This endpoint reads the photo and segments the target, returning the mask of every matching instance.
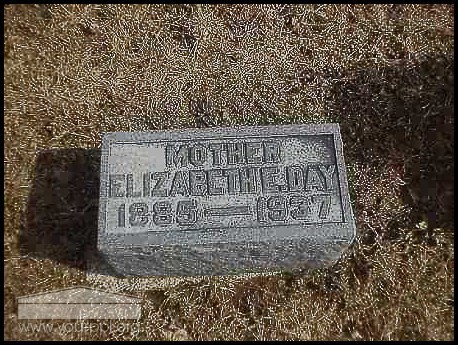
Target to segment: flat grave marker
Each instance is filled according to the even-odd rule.
[[[321,124],[199,129],[147,132],[121,132],[105,133],[102,140],[101,179],[99,209],[98,249],[115,270],[123,275],[156,276],[217,275],[322,266],[337,259],[354,238],[356,230],[350,203],[339,126],[335,124]]]

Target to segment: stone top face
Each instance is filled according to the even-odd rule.
[[[168,246],[181,246],[185,248],[217,248],[224,244],[242,246],[307,240],[319,245],[329,243],[349,244],[355,235],[355,225],[349,201],[347,181],[338,124],[318,125],[297,125],[196,129],[174,131],[105,133],[102,142],[101,177],[98,249],[119,255],[124,246],[151,247],[159,250]],[[274,267],[268,254],[265,260],[271,264],[262,265],[257,261],[256,267]]]

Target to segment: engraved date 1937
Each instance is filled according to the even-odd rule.
[[[132,203],[126,207],[125,202],[118,207],[118,227],[135,226],[145,227],[151,224],[158,226],[164,226],[176,224],[182,227],[191,226],[202,220],[208,219],[208,217],[231,216],[243,215],[247,216],[251,216],[261,224],[272,222],[302,221],[317,222],[321,222],[327,220],[330,214],[331,198],[330,194],[308,195],[310,196],[297,195],[287,196],[279,195],[267,197],[258,197],[254,206],[208,208],[204,208],[194,199],[179,200],[176,204],[166,200],[158,200],[150,205],[144,202]]]

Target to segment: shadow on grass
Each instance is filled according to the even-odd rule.
[[[20,233],[20,246],[22,254],[40,258],[48,258],[72,267],[86,269],[88,260],[96,255],[97,238],[100,156],[100,149],[51,149],[40,152],[36,158],[35,169],[35,175],[22,227]]]
[[[453,158],[454,124],[454,54],[444,54],[425,58],[417,61],[403,60],[389,68],[367,70],[345,71],[333,85],[328,102],[331,121],[340,123],[347,164],[354,163],[371,166],[381,170],[390,166],[405,183],[401,193],[402,202],[412,208],[408,226],[412,226],[422,220],[428,221],[428,234],[435,228],[442,227],[449,229],[454,227],[454,163]],[[393,230],[400,225],[394,219],[392,224]]]

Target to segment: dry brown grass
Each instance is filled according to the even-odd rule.
[[[154,5],[7,5],[4,9],[5,128],[4,335],[7,339],[407,339],[454,339],[453,141],[454,37],[453,5],[328,5],[217,5],[213,6]],[[265,277],[200,278],[167,286],[136,290],[121,282],[115,290],[138,294],[144,301],[140,332],[73,333],[20,332],[16,298],[22,295],[82,284],[90,285],[85,272],[87,264],[80,248],[69,254],[34,253],[21,248],[23,235],[32,232],[31,219],[41,221],[64,250],[72,247],[63,231],[93,228],[97,187],[82,185],[85,197],[76,200],[78,192],[63,195],[55,186],[65,167],[46,168],[54,160],[38,151],[53,148],[56,155],[85,164],[87,153],[77,149],[99,147],[100,132],[181,128],[210,125],[330,122],[340,122],[352,198],[359,233],[354,245],[336,265],[306,274],[285,274]],[[79,170],[68,171],[64,178],[81,175]],[[52,213],[52,205],[58,203],[59,216]],[[35,207],[40,198],[45,200],[46,207]],[[40,176],[55,176],[49,181],[40,180]]]

